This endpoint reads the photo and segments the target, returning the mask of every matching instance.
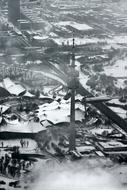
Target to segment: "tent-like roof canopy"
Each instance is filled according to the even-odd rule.
[[[39,107],[38,112],[38,116],[40,120],[40,121],[47,120],[52,123],[55,124],[67,122],[70,122],[70,106],[69,102],[68,104],[64,103],[66,104],[59,104],[59,103],[55,101],[49,104],[47,104],[47,103],[40,106]],[[78,121],[82,121],[83,118],[84,120],[84,111],[81,109],[80,108],[79,104],[76,108],[75,111],[75,120]],[[78,106],[79,109],[77,109]]]
[[[23,122],[16,121],[18,120],[14,121],[9,121],[7,118],[6,120],[7,124],[6,128],[5,126],[1,126],[0,128],[0,132],[11,132],[26,133],[37,133],[41,131],[45,131],[46,129],[47,128],[43,126],[38,122],[29,121],[31,122],[26,121],[28,122],[21,121]]]

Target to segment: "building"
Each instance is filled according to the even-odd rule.
[[[20,18],[20,0],[8,0],[8,20],[14,24],[15,25],[17,25],[19,23],[17,22]]]

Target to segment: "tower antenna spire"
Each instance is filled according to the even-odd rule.
[[[75,65],[75,41],[74,30],[73,32],[72,45],[72,65],[71,65],[74,69]]]
[[[73,33],[73,48],[75,48],[75,41],[74,30]]]

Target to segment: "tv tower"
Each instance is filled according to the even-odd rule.
[[[72,151],[76,149],[75,136],[76,138],[75,122],[75,98],[76,90],[78,87],[78,81],[77,79],[79,75],[77,71],[75,71],[75,43],[74,32],[73,34],[73,38],[72,53],[72,58],[70,67],[70,71],[69,75],[70,73],[69,87],[71,91],[71,101],[70,116],[70,126],[69,141],[69,151]]]

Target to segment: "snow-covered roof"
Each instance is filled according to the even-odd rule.
[[[38,110],[41,115],[41,112],[49,110],[54,110],[58,108],[59,104],[57,101],[53,101],[53,102],[49,104],[50,103],[46,103],[40,106],[39,105],[39,110]]]
[[[95,147],[93,146],[85,146],[87,145],[83,146],[77,147],[75,148],[80,152],[90,151],[95,150]]]
[[[110,134],[111,132],[112,134],[113,129],[111,128],[108,129],[107,127],[107,129],[103,128],[95,128],[91,130],[92,134],[100,134],[100,135],[105,131]]]
[[[9,79],[11,78],[6,78],[4,79],[3,80],[3,87],[6,87],[4,88],[9,89],[10,87],[15,85],[16,84]]]
[[[25,92],[25,89],[20,85],[14,85],[16,86],[11,86],[8,90],[11,94],[19,96],[17,95],[19,95],[24,92]]]
[[[4,88],[2,87],[4,87],[2,82],[0,82],[0,87]]]
[[[0,104],[0,109],[2,113],[6,112],[9,108],[9,106],[1,105]]]
[[[51,126],[52,124],[50,121],[46,120],[42,121],[41,120],[41,124],[45,127]]]
[[[46,37],[44,37],[37,35],[33,37],[34,39],[39,40],[44,40],[48,38]]]
[[[1,126],[0,128],[0,132],[11,132],[26,133],[38,133],[38,132],[46,130],[47,129],[38,122],[32,122],[34,121],[27,122],[29,121],[25,122],[20,122],[16,120],[17,121],[10,121],[6,119],[7,123],[6,128],[5,126]]]
[[[77,95],[76,95],[75,99],[81,101],[82,101],[83,97],[83,96],[79,94]]]
[[[87,30],[89,30],[94,29],[88,25],[83,23],[84,24],[80,23],[79,23],[71,21],[62,21],[58,23],[54,23],[55,26],[70,26],[74,28],[82,31]]]
[[[25,92],[25,90],[22,86],[18,84],[18,85],[14,83],[14,82],[9,79],[11,78],[7,78],[3,79],[3,87],[7,90],[8,90],[10,94],[16,95],[20,95],[21,93]]]
[[[124,147],[127,147],[127,145],[117,141],[110,141],[106,142],[99,142],[100,146],[101,145],[105,148],[109,148],[122,147],[120,148]]]
[[[53,100],[51,97],[47,96],[44,95],[40,93],[40,94],[39,98],[42,99],[52,99]]]
[[[31,97],[29,98],[34,97],[34,95],[27,91],[23,96],[26,97]]]

